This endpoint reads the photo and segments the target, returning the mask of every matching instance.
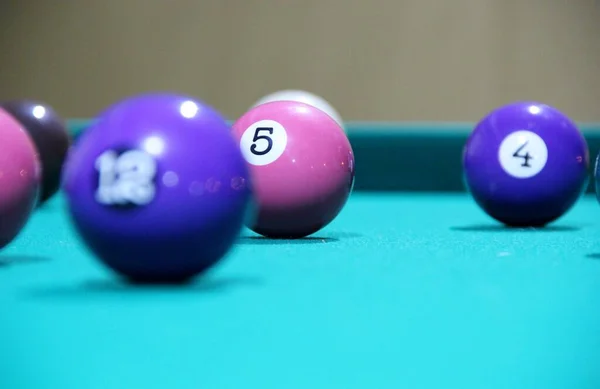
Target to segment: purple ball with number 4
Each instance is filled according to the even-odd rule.
[[[76,230],[89,249],[105,264],[129,280],[139,282],[178,282],[187,280],[206,271],[226,256],[242,229],[251,196],[247,166],[225,119],[216,111],[202,102],[186,96],[171,94],[148,94],[129,98],[107,108],[79,138],[69,154],[63,170],[63,185],[68,201],[68,210]]]
[[[463,153],[464,182],[475,201],[488,215],[506,225],[518,227],[539,227],[554,221],[562,216],[574,205],[586,188],[588,183],[589,151],[585,140],[575,123],[567,116],[551,106],[535,102],[516,102],[497,108],[486,116],[478,123],[468,139]]]

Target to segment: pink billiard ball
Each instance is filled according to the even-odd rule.
[[[333,221],[343,208],[352,191],[354,180],[354,157],[351,145],[342,127],[326,113],[315,107],[301,102],[287,101],[277,101],[255,106],[233,124],[233,133],[250,168],[254,197],[255,215],[246,225],[253,231],[264,236],[274,238],[301,238],[315,233]]]
[[[0,151],[0,248],[6,246],[19,234],[31,215],[37,202],[41,187],[41,166],[36,147],[24,127],[5,110],[0,109]]]

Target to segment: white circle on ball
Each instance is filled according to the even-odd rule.
[[[282,124],[272,120],[262,120],[254,123],[245,130],[240,140],[240,149],[246,161],[252,165],[261,166],[267,165],[276,161],[285,151],[287,144],[287,133]]]
[[[546,144],[542,138],[534,132],[523,130],[513,132],[504,138],[500,145],[498,153],[499,162],[506,173],[516,178],[530,178],[536,175],[542,171],[546,164],[548,156],[548,150]]]

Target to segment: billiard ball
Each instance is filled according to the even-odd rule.
[[[600,202],[600,152],[599,152],[596,157],[593,170],[594,184],[595,193],[597,201]]]
[[[151,93],[129,97],[107,108],[80,137],[70,151],[64,166],[63,188],[66,194],[69,214],[77,231],[88,248],[104,263],[128,280],[145,283],[186,281],[216,265],[230,250],[242,229],[251,193],[247,165],[231,133],[231,128],[219,113],[201,101],[184,95],[164,93]]]
[[[345,129],[344,123],[340,115],[334,107],[326,100],[322,97],[307,91],[290,89],[288,90],[283,90],[272,93],[263,97],[253,104],[252,108],[268,102],[281,101],[296,101],[311,105],[322,110],[330,116],[344,129]]]
[[[243,155],[248,164],[253,184],[253,200],[256,211],[255,217],[247,222],[247,227],[261,235],[272,238],[301,238],[315,233],[333,221],[342,209],[351,193],[354,181],[354,155],[346,134],[336,121],[323,111],[305,103],[290,101],[278,101],[255,106],[233,124],[233,133]]]
[[[70,136],[65,123],[53,108],[41,102],[30,100],[13,100],[0,103],[0,107],[9,113],[23,125],[33,141],[38,151],[42,167],[42,176],[41,193],[39,199],[39,205],[43,203],[54,195],[60,188],[60,179],[62,167],[71,142]]]
[[[484,117],[476,126],[468,138],[463,157],[464,178],[467,187],[477,204],[491,217],[508,226],[543,226],[558,219],[574,205],[586,188],[588,181],[589,154],[585,139],[574,122],[556,108],[536,102],[515,102],[497,108]]]
[[[0,109],[0,151],[0,248],[4,247],[14,240],[29,220],[39,196],[41,181],[41,167],[35,145],[21,124],[6,111]]]

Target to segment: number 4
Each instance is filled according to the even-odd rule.
[[[523,162],[521,166],[524,167],[531,167],[529,161],[534,158],[529,154],[528,150],[523,156],[523,154],[519,154],[528,144],[528,142],[526,142],[518,148],[513,154],[513,157],[518,158],[523,158]]]

